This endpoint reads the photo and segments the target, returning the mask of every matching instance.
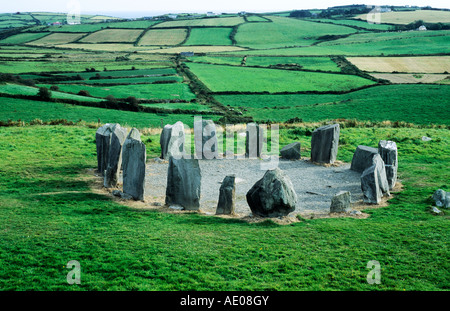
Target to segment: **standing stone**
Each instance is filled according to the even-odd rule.
[[[123,191],[124,193],[132,196],[134,200],[144,200],[145,187],[146,157],[146,145],[141,141],[139,132],[136,128],[132,128],[123,145]]]
[[[184,130],[184,124],[179,121],[172,125],[168,124],[163,129],[160,138],[161,154],[161,158],[168,160],[172,156],[176,158],[181,158],[184,154],[185,135]]]
[[[98,164],[97,169],[99,173],[103,176],[107,166],[109,149],[111,132],[111,124],[105,124],[99,128],[96,132],[96,142],[97,160]]]
[[[331,201],[330,212],[333,213],[338,213],[349,212],[351,209],[351,193],[348,191],[341,191],[335,195],[332,199]]]
[[[217,215],[224,214],[231,215],[229,214],[234,214],[235,206],[235,175],[230,175],[225,177],[220,188],[219,193],[219,199],[216,212]]]
[[[333,124],[320,127],[312,133],[311,146],[311,161],[319,163],[327,163],[331,164],[335,162],[337,155],[339,142],[340,128],[339,124]]]
[[[264,143],[264,129],[259,125],[255,123],[248,123],[246,129],[245,153],[246,158],[257,158],[261,157],[262,150]]]
[[[179,205],[188,210],[198,210],[200,206],[201,184],[201,174],[198,159],[176,159],[170,156],[167,179],[166,197],[165,201],[166,205]]]
[[[378,149],[371,147],[360,145],[359,145],[354,153],[352,160],[350,169],[360,173],[362,173],[364,170],[373,165],[373,157],[378,154]]]
[[[385,164],[386,173],[389,187],[392,191],[395,185],[397,180],[398,162],[398,155],[397,146],[395,142],[391,141],[381,140],[378,145],[378,152],[383,160]]]
[[[387,181],[384,163],[380,156],[378,154],[373,157],[373,165],[368,168],[362,173],[361,178],[361,187],[363,194],[365,203],[379,204],[383,195],[390,196],[389,190],[389,186]]]
[[[436,204],[436,206],[441,207],[450,208],[450,193],[445,191],[441,189],[437,189],[439,190],[436,190],[432,197]]]
[[[216,128],[214,122],[211,120],[200,120],[202,119],[194,121],[194,137],[196,156],[197,159],[211,159],[218,158],[218,143],[216,133]]]
[[[294,211],[297,203],[297,196],[291,181],[287,175],[283,171],[278,168],[267,171],[263,177],[250,189],[246,195],[247,201],[253,214],[263,217],[276,217],[285,216]]]
[[[282,148],[280,152],[281,156],[285,159],[293,160],[297,160],[301,159],[301,146],[300,142],[294,142]]]
[[[126,129],[121,127],[119,124],[115,124],[111,129],[112,130],[109,148],[107,165],[104,176],[104,187],[109,188],[116,187],[118,182],[120,170],[122,165],[122,146],[126,138],[127,133]]]

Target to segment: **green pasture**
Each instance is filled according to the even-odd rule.
[[[292,118],[296,117],[308,122],[330,119],[337,119],[341,118],[374,121],[380,122],[384,120],[410,122],[423,125],[434,124],[450,125],[450,115],[442,112],[447,110],[450,93],[450,85],[424,85],[389,85],[373,87],[342,95],[326,94],[262,95],[226,95],[214,96],[218,101],[225,105],[239,108],[244,111],[244,115],[252,116],[255,120],[260,121],[284,122]]]
[[[233,28],[192,28],[189,37],[185,44],[186,45],[231,45],[232,43],[230,38],[230,34]]]
[[[208,88],[214,92],[238,91],[241,92],[270,92],[268,93],[283,92],[316,91],[339,91],[355,89],[364,86],[374,84],[375,82],[357,76],[338,74],[310,72],[257,68],[246,68],[230,66],[195,63],[187,63],[190,69]]]
[[[15,35],[5,38],[7,39],[0,40],[0,44],[21,44],[36,40],[40,38],[49,34],[50,33],[20,33]]]

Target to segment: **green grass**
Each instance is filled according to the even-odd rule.
[[[230,35],[232,28],[193,28],[190,33],[190,35],[185,45],[231,45],[232,43],[231,38],[230,40]]]
[[[125,77],[142,76],[165,75],[174,75],[178,72],[172,68],[149,68],[151,69],[129,70],[114,70],[95,72],[76,72],[56,74],[59,76],[73,76],[80,75],[82,78],[87,79],[99,75],[102,77],[109,77],[109,76],[117,78],[118,77]]]
[[[148,107],[159,108],[170,109],[174,110],[177,109],[187,110],[204,111],[210,111],[211,109],[210,107],[205,105],[194,103],[159,103],[157,104],[141,104],[141,106]]]
[[[197,77],[209,88],[214,92],[234,91],[249,92],[287,92],[310,91],[330,91],[334,90],[338,91],[355,89],[362,86],[374,84],[375,82],[356,76],[337,74],[321,73],[297,71],[292,71],[272,69],[248,68],[237,67],[196,63],[188,63],[188,66]]]
[[[10,84],[0,84],[0,93],[15,95],[30,95],[34,96],[38,94],[39,89],[35,87],[31,87],[22,85]],[[98,102],[102,101],[102,99],[87,97],[70,94],[54,91],[52,91],[52,98],[61,99],[71,99],[80,101],[93,102]]]
[[[322,120],[343,118],[348,119],[356,119],[364,121],[381,121],[388,120],[409,122],[426,125],[432,123],[450,125],[450,117],[448,113],[443,113],[447,109],[450,92],[450,85],[389,85],[374,87],[346,94],[338,95],[326,94],[318,95],[312,94],[284,95],[230,95],[214,96],[218,101],[225,105],[247,109],[244,115],[252,116],[257,120],[271,120],[275,122],[283,122],[295,117],[301,118],[306,122]]]
[[[182,78],[178,76],[157,76],[153,77],[134,77],[122,78],[106,79],[84,80],[64,81],[59,83],[67,83],[74,84],[72,83],[77,83],[93,85],[98,84],[128,84],[130,85],[140,83],[152,83],[158,81],[175,81],[179,82],[182,81]]]
[[[220,18],[209,18],[195,19],[183,20],[169,21],[158,24],[152,27],[156,28],[177,27],[191,27],[200,26],[223,27],[231,27],[239,24],[244,23],[244,19],[241,17],[222,17]]]
[[[316,42],[319,37],[326,35],[341,35],[355,33],[355,29],[339,25],[321,24],[301,20],[282,17],[271,16],[267,17],[274,22],[268,23],[248,23],[240,26],[235,37],[238,46],[246,47],[254,49],[264,49],[291,46],[308,46]]]
[[[281,226],[268,222],[257,224],[191,214],[169,214],[146,210],[136,210],[120,205],[107,196],[91,192],[88,178],[96,167],[95,144],[95,130],[81,127],[35,126],[23,128],[0,128],[1,171],[0,176],[0,248],[0,289],[5,290],[287,290],[390,290],[399,291],[448,290],[450,286],[448,255],[448,216],[432,216],[428,211],[432,192],[450,178],[444,164],[450,160],[446,149],[450,140],[447,132],[433,130],[391,129],[343,129],[340,136],[347,141],[339,158],[348,160],[350,154],[346,151],[355,148],[358,143],[373,144],[375,140],[391,135],[404,140],[399,146],[400,171],[406,190],[392,199],[389,207],[365,211],[372,215],[367,219],[328,219],[308,220],[293,225]],[[81,285],[68,285],[66,263],[71,260],[78,260],[81,265]],[[369,271],[366,266],[372,259],[381,263],[381,285],[369,285],[365,279]],[[418,143],[417,136],[428,135],[443,137],[440,142]],[[144,137],[145,144],[152,144],[156,137]],[[288,134],[291,139],[299,135]],[[443,179],[436,178],[437,171]],[[418,178],[422,186],[417,187]]]
[[[354,26],[367,29],[370,30],[381,30],[386,31],[390,30],[393,26],[392,25],[382,24],[371,24],[366,21],[357,20],[351,19],[347,19],[343,20],[339,19],[313,19],[310,21],[329,23],[338,24],[336,25]]]
[[[185,114],[159,114],[132,112],[109,109],[86,107],[67,104],[56,103],[26,100],[20,99],[4,98],[0,97],[0,108],[2,112],[0,115],[0,121],[14,120],[13,121],[21,120],[29,123],[35,119],[39,119],[46,122],[49,121],[63,119],[74,122],[81,120],[88,122],[98,122],[99,118],[104,123],[118,123],[126,125],[130,127],[146,128],[151,127],[160,127],[162,119],[165,124],[172,124],[180,120],[191,127],[193,126],[194,119],[193,115]],[[217,120],[219,116],[207,115],[202,117]]]
[[[30,41],[36,40],[40,38],[49,34],[50,33],[19,33],[21,34],[14,35],[2,40],[0,40],[0,44],[21,44],[26,43]]]
[[[170,84],[152,84],[134,85],[130,86],[126,85],[108,86],[94,86],[86,85],[64,84],[59,84],[58,86],[60,90],[66,92],[77,93],[81,90],[87,90],[92,96],[99,97],[107,97],[108,95],[112,95],[117,98],[126,98],[130,96],[133,96],[139,99],[173,99],[178,98],[184,100],[190,100],[195,98],[195,96],[191,91],[187,84],[177,83],[172,83]],[[52,85],[44,84],[38,86],[44,86],[49,88]]]

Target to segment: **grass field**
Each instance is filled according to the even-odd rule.
[[[219,45],[219,46],[229,45],[233,44],[230,38],[230,34],[233,28],[194,28],[190,31],[190,35],[185,45]]]
[[[105,29],[91,34],[79,41],[85,43],[101,43],[116,42],[131,43],[136,41],[139,36],[143,31],[139,29]]]
[[[413,83],[413,84],[418,83],[444,83],[450,75],[448,74],[408,74],[402,73],[398,74],[390,73],[371,73],[371,76],[375,77],[375,78],[387,80],[394,84]]]
[[[317,18],[310,20],[316,22],[331,23],[339,25],[349,26],[353,26],[363,28],[369,30],[378,30],[387,31],[391,29],[393,25],[379,24],[372,24],[368,23],[364,18],[364,20],[340,19],[315,19]]]
[[[399,24],[408,24],[418,20],[422,20],[429,23],[449,23],[450,19],[450,11],[421,10],[417,10],[415,11],[391,12],[380,13],[380,19],[382,23]],[[366,14],[355,16],[356,19],[366,20]]]
[[[223,105],[229,105],[244,111],[244,115],[253,116],[256,121],[263,121],[284,122],[294,117],[302,118],[306,123],[318,120],[332,120],[341,118],[374,121],[380,122],[384,120],[410,122],[423,125],[434,124],[450,125],[450,115],[442,112],[447,110],[450,93],[450,85],[388,85],[386,86],[379,86],[341,95],[325,94],[321,95],[311,94],[283,95],[227,95],[215,96]]]
[[[318,38],[324,35],[341,35],[355,33],[356,30],[348,27],[337,25],[313,23],[308,21],[292,19],[282,17],[270,16],[269,19],[273,21],[272,23],[248,23],[240,26],[235,37],[238,45],[241,46],[256,49],[262,49],[295,46],[308,46],[317,41]]]
[[[313,219],[282,227],[270,222],[255,224],[193,214],[174,214],[128,208],[107,196],[91,191],[92,170],[96,165],[94,136],[96,130],[83,127],[35,126],[24,128],[0,128],[1,149],[0,202],[1,246],[0,287],[5,290],[75,290],[66,281],[67,270],[65,266],[69,260],[78,259],[82,268],[81,290],[331,290],[372,290],[376,288],[366,282],[368,260],[378,260],[381,265],[381,284],[376,286],[377,290],[409,291],[414,290],[449,290],[447,263],[448,216],[436,217],[429,214],[430,194],[443,183],[436,175],[450,159],[446,151],[450,138],[444,130],[422,129],[342,129],[341,136],[345,141],[338,156],[339,160],[349,161],[353,150],[360,143],[371,146],[380,139],[391,137],[399,140],[400,174],[406,189],[390,201],[390,207],[364,210],[371,215],[369,219]],[[422,135],[442,138],[427,144],[419,140]],[[143,141],[151,145],[156,138],[143,135]],[[286,133],[292,139],[306,139],[301,135]]]
[[[144,53],[157,53],[178,54],[181,52],[207,53],[229,52],[240,51],[244,51],[247,49],[236,46],[181,46],[179,47],[168,48],[160,49],[156,49],[141,51]]]
[[[0,44],[21,44],[38,39],[49,34],[50,33],[19,33],[21,34],[14,35],[2,40],[0,40]]]
[[[153,27],[155,28],[178,27],[196,27],[200,26],[223,27],[234,26],[239,24],[244,23],[244,19],[241,17],[222,17],[220,18],[213,18],[197,19],[187,20],[169,21],[158,24]]]
[[[187,33],[187,29],[181,28],[177,29],[153,29],[146,32],[144,36],[140,39],[139,44],[144,46],[148,45],[163,46],[169,46],[181,44],[185,40]]]
[[[76,41],[86,35],[85,33],[53,33],[51,34],[29,43],[29,44],[33,45],[54,46],[69,43]]]
[[[450,72],[450,56],[442,56],[428,57],[367,57],[366,58],[354,57],[346,58],[352,63],[357,66],[360,70],[371,72],[389,72],[418,73],[437,73]]]
[[[218,65],[213,65],[197,63],[189,63],[188,66],[201,81],[214,92],[238,91],[243,92],[271,92],[269,93],[282,92],[317,91],[334,90],[339,91],[355,89],[364,86],[373,84],[376,82],[355,76],[347,75],[309,72],[281,70],[273,69],[247,68]]]
[[[190,100],[195,98],[195,96],[191,91],[188,85],[180,83],[172,83],[168,84],[155,84],[133,85],[131,90],[129,85],[120,85],[103,87],[103,86],[80,85],[70,84],[59,84],[58,86],[61,91],[73,93],[77,93],[81,90],[87,90],[92,96],[99,97],[107,97],[108,95],[112,95],[117,98],[126,98],[130,96],[133,96],[139,99],[175,99]],[[40,85],[41,86],[49,87],[52,85],[45,84]]]

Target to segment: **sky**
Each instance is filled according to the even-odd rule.
[[[219,1],[209,0],[105,0],[19,0],[9,1],[3,0],[0,8],[0,12],[34,12],[38,11],[67,13],[74,7],[73,3],[79,6],[82,14],[113,12],[132,12],[185,13],[195,12],[202,13],[210,11],[218,13],[227,12],[233,13],[243,11],[259,13],[264,12],[269,12],[284,11],[296,9],[302,9],[325,8],[332,6],[352,4],[387,5],[406,5],[429,6],[437,8],[450,8],[450,1],[446,0],[425,1],[421,0],[322,0],[310,1],[288,0],[223,0]]]

